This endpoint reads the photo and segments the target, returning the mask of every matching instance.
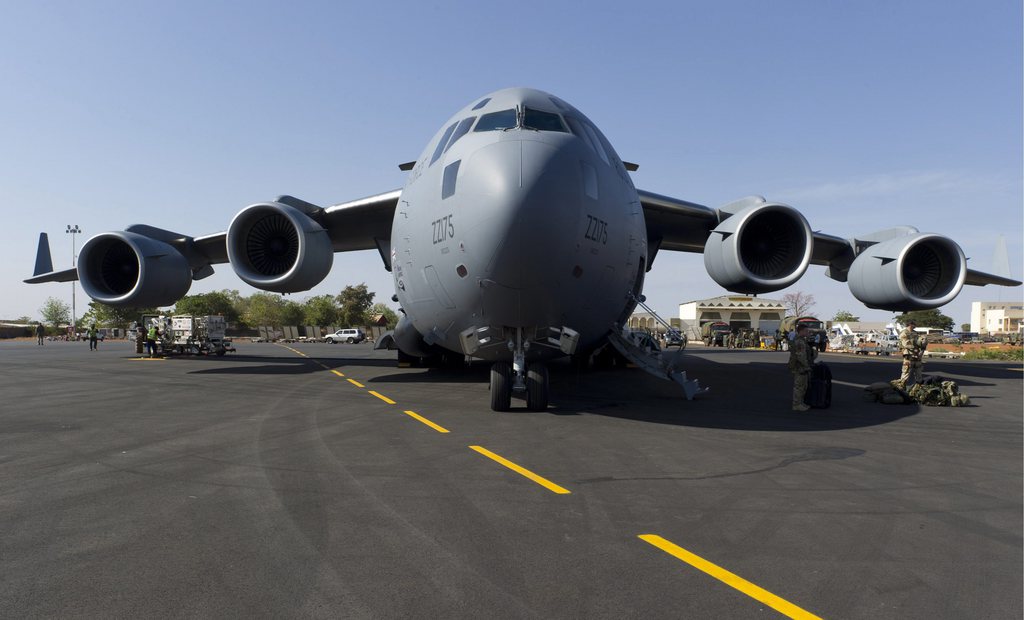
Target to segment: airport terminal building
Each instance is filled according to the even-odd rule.
[[[1010,333],[1021,331],[1024,323],[1024,305],[1021,301],[1007,302],[1000,302],[972,302],[971,310],[970,331],[981,334]]]

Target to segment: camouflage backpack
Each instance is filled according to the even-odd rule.
[[[929,406],[952,406],[956,407],[970,405],[969,397],[960,393],[956,383],[948,380],[941,381],[934,380],[912,386],[908,392],[910,396],[916,402]]]

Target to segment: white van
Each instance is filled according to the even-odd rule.
[[[362,342],[367,338],[365,334],[360,328],[347,328],[345,329],[341,329],[331,334],[328,334],[325,338],[326,341],[332,344],[336,344],[340,342],[345,342],[351,344]]]

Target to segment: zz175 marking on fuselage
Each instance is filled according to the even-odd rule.
[[[608,225],[605,221],[587,214],[588,222],[588,226],[585,234],[585,238],[603,244],[607,244],[608,235],[607,230]]]
[[[449,214],[444,217],[432,222],[433,230],[433,244],[435,245],[446,241],[454,237],[455,231],[452,214]]]

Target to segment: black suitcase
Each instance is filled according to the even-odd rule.
[[[832,376],[830,368],[824,362],[818,362],[813,365],[809,376],[808,387],[804,400],[805,404],[813,408],[827,408],[831,406],[832,390]]]

